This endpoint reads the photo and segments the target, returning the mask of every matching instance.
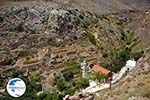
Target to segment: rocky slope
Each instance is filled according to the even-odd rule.
[[[100,92],[99,95],[101,95],[94,100],[149,100],[150,98],[150,86],[149,84],[150,80],[149,76],[150,78],[150,53],[148,49],[147,50],[147,51],[143,57],[138,60],[136,68],[130,72],[129,72],[127,76],[122,79],[118,84],[117,82],[117,85],[112,88],[112,91],[106,90]]]
[[[92,11],[98,14],[105,14],[117,12],[128,10],[143,10],[148,9],[146,8],[150,6],[149,5],[150,1],[148,0],[110,0],[112,1],[108,0],[90,0],[86,1],[82,0],[51,0],[57,3],[62,4],[62,5],[71,7],[78,8],[85,10]]]
[[[86,2],[82,0],[73,1],[69,1],[64,5],[62,5],[62,1],[57,0],[55,1],[39,2],[23,1],[21,2],[1,2],[3,6],[0,7],[0,42],[1,50],[0,57],[2,61],[9,58],[14,59],[13,63],[17,62],[20,57],[29,56],[33,56],[33,58],[37,56],[38,51],[45,47],[50,48],[48,57],[53,51],[57,50],[56,51],[65,47],[67,51],[64,52],[69,52],[70,48],[72,50],[76,47],[78,51],[74,53],[76,56],[79,55],[86,56],[87,60],[96,58],[95,63],[99,58],[99,63],[104,61],[103,60],[100,55],[100,51],[98,50],[96,46],[92,45],[85,36],[87,33],[87,31],[98,40],[98,45],[102,45],[102,49],[108,53],[114,48],[118,48],[122,45],[121,38],[121,31],[120,29],[124,27],[124,31],[130,30],[134,31],[140,38],[142,40],[140,48],[137,49],[139,50],[143,45],[142,49],[148,47],[150,42],[149,41],[149,18],[149,14],[145,14],[145,12],[134,12],[118,13],[99,16],[96,14],[91,12],[95,12],[91,9],[90,11],[84,11],[89,9],[84,9],[80,8],[84,6],[94,7],[94,9],[99,10],[105,12],[109,11],[110,8],[117,12],[118,11],[123,8],[123,9],[127,7],[127,1],[119,0],[113,0],[111,5],[110,2],[102,0],[90,0]],[[139,3],[143,2],[142,4],[146,5],[143,7],[147,7],[148,2],[139,1],[137,2],[133,2],[140,6]],[[76,5],[78,9],[74,9],[73,5]],[[126,5],[126,7],[121,6],[122,4]],[[120,9],[117,5],[121,5]],[[96,11],[96,13],[104,14]],[[94,56],[92,52],[96,52]],[[78,40],[75,42],[71,41]],[[67,46],[64,45],[70,45],[69,47]],[[81,4],[79,8],[79,3]],[[144,27],[142,29],[139,27]],[[72,46],[71,44],[76,44]],[[91,6],[96,5],[98,6]],[[95,56],[98,55],[99,57]],[[79,47],[76,46],[79,45]]]
[[[51,6],[39,4],[35,4],[37,5],[22,6],[18,6],[6,8],[1,8],[0,11],[0,20],[1,18],[0,31],[2,32],[6,31],[13,32],[13,31],[18,32],[23,32],[35,34],[49,34],[49,36],[55,37],[60,36],[64,37],[64,33],[69,37],[74,37],[78,38],[83,33],[79,30],[78,23],[78,17],[80,14],[80,12],[79,11],[75,11],[75,15],[68,11],[63,9],[61,9],[58,7]]]
[[[53,74],[61,72],[64,68],[64,62],[65,62],[71,59],[75,60],[79,63],[84,59],[90,64],[97,63],[101,63],[105,61],[101,53],[103,49],[106,53],[105,56],[109,56],[110,52],[115,48],[119,48],[123,45],[121,39],[122,39],[121,34],[123,32],[127,33],[129,30],[135,33],[142,41],[138,48],[139,49],[135,48],[135,50],[146,49],[149,45],[149,26],[150,14],[144,12],[149,6],[149,0],[115,0],[111,1],[107,0],[64,0],[46,0],[43,3],[43,0],[22,0],[19,2],[9,2],[15,0],[7,0],[7,2],[3,2],[3,0],[0,1],[0,53],[0,73],[6,81],[10,77],[14,70],[19,69],[23,70],[25,75],[30,77],[34,72],[39,73],[42,78],[41,82],[43,91],[53,91],[52,86],[50,84],[53,78]],[[97,44],[102,47],[97,47]]]
[[[39,1],[37,2],[45,1],[58,4],[62,6],[76,8],[84,10],[86,10],[99,14],[105,14],[117,12],[131,10],[138,10],[143,11],[150,7],[150,1],[148,0],[110,0],[112,1],[108,0],[87,0],[89,1],[81,0],[5,0],[6,1],[22,1],[20,2],[29,1]],[[2,1],[4,1],[2,0],[0,0]]]
[[[140,36],[141,42],[139,48],[143,48],[147,47],[150,43],[149,39],[150,35],[150,14],[142,13],[136,13],[136,15],[130,14],[132,15],[129,14],[128,16],[132,17],[132,21],[128,24],[129,29],[133,31],[135,31],[135,33],[136,33],[139,38]]]
[[[36,4],[24,5],[17,5],[13,7],[11,6],[7,7],[5,6],[0,9],[0,34],[1,42],[0,44],[1,48],[1,52],[2,52],[0,56],[2,60],[8,58],[12,55],[14,60],[14,55],[16,55],[16,53],[21,51],[26,52],[30,55],[30,53],[29,52],[33,50],[34,53],[37,53],[39,48],[47,47],[52,49],[53,52],[53,47],[63,47],[68,44],[72,41],[82,38],[85,34],[85,31],[88,26],[94,21],[98,19],[96,15],[86,11],[81,11],[77,9],[72,9],[60,7],[60,6],[56,4],[34,3]],[[16,51],[12,53],[12,50]]]

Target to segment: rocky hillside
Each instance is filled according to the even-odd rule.
[[[82,34],[83,36],[83,27],[80,27],[82,23],[85,29],[90,23],[91,25],[91,17],[96,17],[93,15],[90,14],[92,13],[86,13],[89,11],[90,12],[96,13],[96,15],[108,14],[113,13],[117,13],[124,12],[124,14],[120,16],[121,17],[117,19],[128,21],[127,25],[129,29],[133,31],[140,37],[142,41],[140,46],[144,48],[146,48],[149,43],[150,43],[148,38],[149,36],[149,23],[150,17],[149,19],[149,14],[145,14],[145,12],[150,6],[150,1],[148,0],[114,0],[110,1],[106,0],[90,0],[86,1],[80,0],[34,0],[23,0],[19,1],[15,0],[9,0],[5,1],[0,1],[2,6],[1,5],[0,14],[0,30],[3,34],[7,33],[1,31],[10,31],[10,32],[14,31],[32,33],[36,33],[49,34],[49,36],[54,37],[60,38],[59,36],[61,35],[61,39],[66,39],[71,37],[71,39],[81,37]],[[87,12],[79,11],[79,9],[82,10],[87,11]],[[73,11],[69,9],[77,9]],[[128,13],[128,11],[130,11],[134,13],[129,13]],[[66,35],[64,37],[64,34],[68,34]],[[13,1],[18,1],[16,2]],[[23,3],[24,5],[21,4]],[[134,11],[136,12],[135,14]]]
[[[6,1],[22,1],[20,2],[29,1],[37,1],[39,2],[44,1],[58,4],[62,6],[76,8],[84,10],[89,10],[87,11],[93,12],[99,14],[105,14],[117,12],[131,10],[137,10],[144,11],[148,8],[150,7],[149,5],[150,1],[148,0],[110,0],[112,1],[108,0],[87,0],[89,1],[81,0],[5,0]],[[0,0],[2,1],[4,1],[2,0]]]
[[[129,72],[127,76],[122,79],[118,84],[117,82],[117,85],[112,88],[112,91],[106,90],[100,92],[99,95],[101,95],[94,100],[149,100],[150,98],[150,83],[149,85],[150,79],[150,53],[148,49],[146,50],[148,50],[143,57],[138,60],[136,68],[130,72]]]
[[[86,32],[85,31],[88,26],[99,18],[96,15],[91,13],[87,11],[81,11],[77,9],[65,8],[58,6],[60,5],[54,4],[36,3],[32,5],[20,5],[20,4],[13,7],[12,6],[6,7],[8,6],[1,7],[0,12],[0,31],[1,45],[0,43],[1,48],[1,52],[3,52],[0,56],[2,59],[9,58],[7,54],[9,53],[13,58],[14,60],[14,55],[16,55],[16,53],[21,51],[26,52],[28,51],[29,56],[30,55],[29,51],[30,52],[33,50],[34,53],[37,53],[39,48],[48,47],[49,49],[49,45],[53,52],[53,47],[59,47],[61,48],[75,40],[79,39],[84,37]],[[15,50],[15,53],[10,51]],[[79,40],[77,41],[81,41],[83,40]]]
[[[26,78],[24,79],[34,84],[27,84],[30,86],[35,85],[33,87],[39,86],[34,91],[30,90],[29,94],[26,94],[23,98],[30,94],[31,98],[36,100],[37,93],[42,91],[46,93],[47,96],[50,91],[55,93],[59,92],[64,95],[68,92],[75,93],[74,85],[79,84],[76,86],[88,85],[83,83],[80,79],[81,75],[80,63],[84,60],[86,60],[90,66],[90,64],[109,64],[109,66],[115,61],[117,66],[114,67],[114,70],[118,71],[122,67],[121,63],[124,64],[124,62],[130,58],[130,54],[143,50],[149,46],[150,42],[149,38],[150,26],[150,13],[146,13],[145,11],[149,6],[149,0],[80,0],[4,0],[0,0],[0,68],[0,72],[2,79],[0,82],[0,90],[4,91],[0,92],[0,97],[3,97],[7,100],[12,100],[12,98],[6,99],[8,94],[5,90],[6,83],[9,79],[7,78],[20,77]],[[71,75],[73,82],[63,80],[59,80],[59,77],[56,77],[56,82],[54,87],[53,80],[55,75],[66,71],[65,66],[71,66],[71,71],[75,71],[75,75]],[[57,85],[62,85],[61,82],[66,84],[66,87],[62,87],[61,86],[62,90],[57,89]],[[76,70],[74,66],[78,66],[77,73]],[[115,53],[115,56],[112,60],[112,57]]]
[[[49,36],[54,37],[61,36],[63,39],[63,37],[66,39],[70,37],[78,38],[79,37],[83,34],[82,33],[78,26],[79,26],[79,16],[83,16],[81,12],[75,10],[71,12],[71,10],[69,13],[69,10],[60,9],[60,8],[54,5],[52,6],[44,4],[35,4],[37,5],[22,6],[18,6],[6,8],[1,8],[0,11],[0,20],[1,24],[0,29],[1,32],[7,31],[12,32],[24,32],[34,34],[49,34]],[[89,22],[88,20],[87,18],[87,22]],[[65,38],[64,36],[65,34]]]
[[[117,12],[129,10],[143,10],[148,9],[146,8],[150,5],[148,4],[150,1],[148,0],[110,0],[112,1],[108,0],[90,0],[86,1],[82,0],[64,0],[66,1],[60,0],[53,0],[59,3],[63,3],[65,5],[70,6],[76,8],[80,8],[80,9],[92,11],[98,14],[105,14]]]
[[[137,14],[132,15],[134,14],[129,15],[131,14],[127,15],[129,16],[133,19],[132,20],[128,25],[128,28],[136,33],[137,35],[141,40],[141,42],[139,48],[143,47],[141,48],[143,48],[147,47],[150,43],[149,39],[150,35],[150,14],[145,14],[147,13],[143,14],[145,13],[135,13]]]
[[[19,66],[18,63],[23,63],[27,62],[31,64],[40,61],[42,64],[43,60],[38,60],[39,52],[44,52],[45,48],[47,48],[48,52],[40,58],[48,56],[48,60],[52,54],[56,54],[55,57],[59,60],[55,63],[62,62],[69,58],[72,59],[72,58],[80,60],[82,57],[88,61],[92,61],[96,63],[103,63],[105,59],[101,56],[110,56],[112,51],[115,49],[119,49],[123,47],[127,47],[131,46],[135,43],[134,38],[128,37],[130,39],[125,41],[130,44],[123,44],[124,41],[122,41],[124,35],[134,33],[135,37],[139,37],[141,41],[138,49],[135,48],[135,51],[145,48],[149,46],[149,19],[150,19],[149,15],[144,12],[138,11],[133,11],[129,10],[129,12],[108,14],[106,15],[97,15],[102,12],[91,13],[96,12],[91,9],[90,12],[85,9],[79,8],[88,5],[87,9],[88,8],[93,7],[98,10],[103,11],[103,10],[107,12],[110,8],[117,12],[119,8],[115,5],[121,5],[120,10],[125,7],[121,6],[123,4],[127,6],[127,1],[121,0],[117,1],[117,0],[112,1],[112,5],[109,4],[108,1],[102,0],[90,0],[85,3],[85,1],[75,0],[77,1],[66,1],[66,5],[62,5],[62,1],[58,0],[54,1],[45,1],[47,2],[39,1],[30,1],[23,0],[19,2],[11,2],[8,0],[6,0],[10,2],[1,2],[0,13],[0,41],[1,51],[0,56],[2,63],[6,60],[11,61],[12,65]],[[23,59],[32,58],[35,60],[29,59],[32,61],[24,61],[20,62],[20,58]],[[141,4],[145,4],[144,8],[149,3],[145,1]],[[139,3],[143,1],[138,0],[138,2],[133,2],[140,6]],[[45,64],[49,66],[49,61],[44,61]],[[2,69],[7,67],[2,66]],[[78,7],[79,3],[82,5]],[[96,4],[100,4],[102,6],[99,6]],[[74,8],[73,5],[78,6]],[[66,53],[70,51],[72,53]],[[59,64],[55,66],[60,66]],[[94,5],[98,6],[91,6]],[[102,8],[95,8],[100,7]],[[73,49],[76,48],[76,50]]]

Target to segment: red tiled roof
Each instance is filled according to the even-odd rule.
[[[101,74],[107,75],[112,71],[110,71],[98,65],[94,65],[92,69],[93,71],[103,73]]]

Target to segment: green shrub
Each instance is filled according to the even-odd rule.
[[[136,61],[141,57],[143,56],[144,52],[145,51],[140,51],[136,52],[133,52],[131,55],[131,57],[135,59]]]
[[[33,83],[32,82],[32,87],[33,87],[35,91],[42,91],[42,85],[41,84]]]
[[[57,93],[50,93],[48,94],[47,94],[46,98],[43,100],[62,100],[62,98],[63,98],[61,94]]]
[[[63,91],[65,88],[65,82],[64,84],[63,80],[58,80],[56,84],[56,85],[58,89],[58,90]]]
[[[61,42],[59,42],[54,38],[49,38],[48,40],[47,38],[47,43],[51,45],[52,46],[56,46],[57,47],[61,45]]]
[[[73,95],[74,94],[76,89],[74,88],[76,87],[72,87],[72,86],[68,88],[66,88],[65,93],[67,95]]]
[[[59,80],[60,80],[60,76],[55,76],[55,78],[53,80],[52,85],[56,85]]]
[[[38,100],[44,100],[45,97],[46,99],[47,94],[46,93],[42,93],[38,96]]]
[[[70,61],[67,61],[64,63],[65,67],[66,70],[70,70],[73,74],[81,72],[80,71],[80,66],[77,62],[73,60],[68,60]]]
[[[22,50],[24,51],[19,51],[17,55],[18,57],[22,57],[29,56],[31,53],[32,55],[32,53],[26,50]]]
[[[127,60],[130,59],[131,53],[131,51],[124,49],[126,50],[121,50],[113,53],[115,54],[113,54],[114,58],[112,60],[110,71],[111,70],[115,72],[117,72],[124,66],[125,66]]]
[[[85,88],[89,86],[89,82],[88,79],[82,78],[80,78],[76,80],[76,88],[81,89],[81,88]]]
[[[122,50],[118,52],[117,51],[116,57],[117,55],[117,59],[119,59],[125,61],[129,59],[131,54],[131,51],[127,50]]]
[[[88,33],[87,36],[90,42],[94,45],[98,44],[96,43],[96,39],[94,35],[90,33]]]
[[[33,73],[31,77],[31,81],[38,82],[42,81],[41,80],[41,77],[39,73],[35,72],[37,73]]]
[[[3,80],[0,76],[0,87],[4,86],[3,85]]]
[[[13,59],[7,59],[4,61],[4,65],[12,65],[13,63]]]
[[[105,68],[110,70],[110,67],[112,67],[108,64],[103,63],[103,64],[100,65],[103,66]]]
[[[83,20],[84,18],[84,16],[80,14],[79,17],[79,18]]]
[[[95,72],[93,75],[93,79],[98,81],[99,82],[100,82],[108,77],[98,72]]]
[[[14,69],[12,71],[11,77],[15,78],[23,75],[23,71],[22,70],[18,70]]]
[[[72,72],[68,70],[63,73],[63,77],[64,77],[66,81],[70,81],[73,77],[74,76],[73,72]]]

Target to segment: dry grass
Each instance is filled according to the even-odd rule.
[[[101,92],[99,97],[96,97],[95,100],[126,100],[131,97],[133,96],[138,98],[142,98],[142,100],[144,99],[145,100],[150,99],[150,73],[146,74],[143,74],[136,77],[136,79],[133,79],[129,81],[125,80],[120,85],[113,88],[111,92],[107,90]]]
[[[139,81],[137,84],[137,86],[140,88],[137,88],[137,91],[139,91],[139,95],[145,97],[150,98],[150,78],[149,78],[143,77],[143,80]],[[148,76],[150,77],[150,75]]]

